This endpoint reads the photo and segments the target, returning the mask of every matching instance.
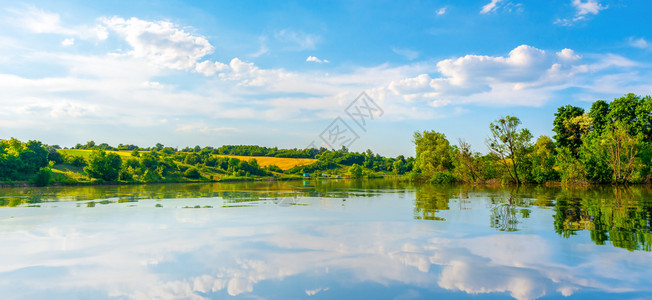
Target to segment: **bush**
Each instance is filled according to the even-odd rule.
[[[269,171],[281,173],[283,173],[283,170],[279,167],[276,165],[268,165],[268,166],[263,169],[265,169]]]
[[[364,175],[364,171],[362,167],[356,164],[354,164],[349,168],[348,173],[352,178],[360,178]]]
[[[79,156],[66,156],[65,158],[65,162],[72,165],[76,167],[80,167],[81,168],[86,166],[87,164],[83,157]]]
[[[201,175],[199,171],[196,167],[190,167],[192,168],[188,168],[184,173],[184,176],[191,179],[197,179],[201,178]]]
[[[53,172],[46,168],[41,168],[36,174],[34,178],[34,183],[38,186],[44,186],[48,185],[49,182]]]
[[[443,184],[448,183],[454,183],[456,182],[456,178],[449,172],[435,172],[430,180],[431,183]]]
[[[83,169],[91,178],[101,179],[107,181],[114,181],[119,179],[119,174],[121,169],[122,161],[119,155],[114,153],[103,151],[105,150],[94,150],[89,157],[88,166]]]
[[[53,161],[57,164],[65,163],[64,162],[64,158],[56,149],[52,148],[50,148],[48,154],[48,159],[49,161]]]

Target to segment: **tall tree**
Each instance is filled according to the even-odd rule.
[[[640,162],[637,156],[639,149],[639,145],[642,138],[641,135],[634,136],[630,134],[630,126],[621,121],[617,121],[616,123],[608,127],[602,136],[602,146],[604,153],[604,158],[613,171],[613,182],[618,183],[624,183],[629,182],[632,177],[640,167]]]
[[[622,97],[614,99],[610,104],[609,107],[608,119],[609,123],[613,123],[619,121],[629,124],[636,123],[636,117],[637,119],[636,110],[638,105],[641,100],[641,98],[632,93],[630,93]],[[633,126],[629,128],[634,131],[637,127]]]
[[[644,140],[648,142],[652,142],[652,97],[646,96],[640,100],[636,109],[636,117],[637,123],[636,125],[639,130],[638,130],[642,135]]]
[[[459,149],[455,152],[456,156],[455,165],[455,175],[463,180],[467,182],[475,182],[482,181],[480,172],[480,168],[479,153],[473,153],[471,149],[471,145],[463,139],[459,139],[458,144]]]
[[[416,147],[416,157],[415,168],[420,171],[425,177],[430,178],[437,172],[448,170],[452,167],[452,160],[450,154],[450,145],[444,134],[433,131],[424,131],[422,132],[415,132],[413,141]]]
[[[507,115],[506,117],[497,120],[490,124],[490,128],[492,136],[488,138],[487,143],[489,150],[499,156],[501,162],[512,179],[517,185],[522,182],[518,172],[518,165],[524,158],[524,153],[530,146],[530,142],[532,138],[532,134],[525,128],[518,130],[521,121],[516,117]]]
[[[553,122],[554,127],[553,130],[556,134],[554,137],[559,147],[568,147],[575,153],[581,144],[581,136],[577,136],[582,132],[579,130],[574,130],[576,125],[572,123],[573,118],[581,116],[584,114],[584,109],[576,106],[566,105],[567,106],[560,107],[555,115],[555,118]]]
[[[594,130],[600,135],[609,123],[610,123],[608,119],[609,109],[609,105],[606,101],[602,100],[598,100],[592,104],[591,108],[588,115],[593,121]]]
[[[88,166],[83,169],[90,177],[102,179],[108,181],[113,181],[118,179],[122,161],[119,155],[114,153],[103,151],[105,150],[94,150],[91,154],[88,159]]]

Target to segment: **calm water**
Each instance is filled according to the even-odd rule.
[[[270,183],[192,184],[86,187],[0,189],[0,294],[2,299],[203,298],[326,299],[543,298],[652,298],[652,192],[649,187],[572,189],[531,187],[516,190],[455,186],[418,185],[379,180],[367,181],[315,181]]]

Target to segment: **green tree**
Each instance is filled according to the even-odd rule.
[[[405,173],[407,168],[406,164],[407,164],[405,159],[403,155],[399,155],[396,159],[392,164],[392,171],[393,173],[398,175],[403,174]]]
[[[361,178],[363,175],[363,169],[360,165],[354,164],[349,168],[348,172],[349,176],[350,176],[353,178]]]
[[[196,167],[190,167],[184,172],[184,176],[188,178],[194,179],[198,179],[201,178],[201,175],[199,171]]]
[[[569,147],[575,154],[581,143],[581,131],[574,126],[577,126],[571,123],[572,119],[576,117],[584,115],[584,109],[566,104],[566,106],[560,107],[555,115],[555,118],[553,122],[553,130],[556,134],[554,137],[559,147]]]
[[[636,111],[638,106],[641,101],[641,98],[632,93],[630,93],[622,97],[614,99],[610,104],[609,107],[608,119],[609,123],[613,123],[617,121],[620,121],[627,124],[632,124],[636,123],[637,116]],[[636,126],[629,127],[635,135]]]
[[[518,184],[522,183],[521,179],[518,174],[519,164],[523,163],[525,153],[530,146],[530,142],[532,135],[525,127],[518,132],[518,128],[522,121],[516,117],[507,115],[506,117],[497,120],[489,125],[492,135],[487,141],[490,151],[498,155],[505,169],[514,183]]]
[[[415,168],[422,173],[425,178],[431,178],[435,173],[451,169],[453,166],[450,154],[450,145],[444,134],[433,131],[425,131],[421,132],[415,132],[413,141],[416,147],[416,155]]]
[[[561,178],[562,182],[567,183],[580,183],[585,182],[586,178],[586,171],[583,164],[579,160],[572,152],[569,148],[558,148],[557,154],[555,160],[555,165],[556,165]]]
[[[603,133],[593,132],[585,137],[581,146],[580,146],[578,158],[584,172],[582,174],[587,181],[595,183],[608,183],[612,181],[613,172],[606,162],[603,152],[602,137],[605,133],[607,129],[603,129]]]
[[[600,135],[610,122],[608,118],[609,110],[609,105],[606,101],[602,100],[598,100],[592,104],[590,111],[588,114],[593,121],[593,126],[595,131]]]
[[[107,181],[114,181],[119,178],[119,174],[121,167],[122,162],[120,156],[117,154],[109,152],[102,150],[94,150],[91,154],[88,159],[88,166],[83,169],[91,178],[96,178],[101,179]]]
[[[470,144],[463,140],[464,139],[459,139],[458,144],[458,148],[455,152],[455,176],[460,179],[467,182],[475,182],[482,181],[480,171],[480,165],[479,154],[472,152]]]
[[[613,171],[613,182],[618,183],[624,183],[629,182],[632,177],[642,167],[637,156],[642,138],[640,134],[635,136],[631,135],[631,127],[624,122],[618,121],[616,123],[608,127],[602,137],[601,144],[605,161]]]
[[[532,180],[538,183],[542,183],[558,179],[559,177],[558,173],[554,170],[555,162],[555,149],[553,141],[548,136],[542,135],[537,140],[530,155],[531,165],[531,174]]]
[[[35,178],[34,179],[34,183],[38,186],[47,186],[52,176],[52,171],[48,168],[41,168],[36,174]]]
[[[638,103],[638,105],[635,111],[636,113],[636,127],[638,128],[638,132],[642,135],[644,141],[648,142],[652,142],[652,97],[646,96],[641,99]]]

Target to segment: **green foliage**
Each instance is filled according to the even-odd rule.
[[[428,178],[432,178],[436,172],[452,169],[453,165],[450,153],[450,145],[444,134],[433,131],[426,131],[422,132],[415,132],[413,136],[413,141],[416,147],[416,154],[415,169],[421,172],[424,177]]]
[[[588,115],[593,121],[594,130],[597,134],[601,134],[610,122],[608,117],[609,113],[609,105],[606,101],[602,100],[598,100],[592,104],[590,111]]]
[[[191,179],[197,179],[201,178],[201,175],[199,171],[196,167],[191,167],[184,172],[184,176]]]
[[[519,173],[519,165],[527,163],[526,156],[530,146],[530,141],[532,137],[531,133],[525,128],[518,132],[518,126],[522,123],[518,118],[509,115],[490,124],[490,128],[492,135],[487,142],[490,150],[500,158],[500,163],[504,166],[512,181],[518,184],[522,183]]]
[[[442,184],[454,183],[457,181],[455,177],[449,172],[448,171],[444,171],[442,172],[435,172],[431,178],[430,181],[431,183]]]
[[[603,161],[610,167],[613,172],[612,182],[619,183],[627,183],[640,172],[642,166],[640,160],[637,156],[642,138],[641,134],[634,135],[631,133],[639,130],[632,130],[628,124],[621,121],[617,121],[609,126],[601,136],[600,147],[602,151]]]
[[[91,178],[95,178],[100,179],[107,181],[114,181],[118,180],[122,162],[120,156],[114,153],[103,151],[105,150],[94,150],[89,157],[88,162],[88,166],[83,169]]]
[[[579,160],[582,166],[583,174],[586,181],[594,183],[607,183],[611,182],[613,171],[607,164],[604,158],[604,153],[602,145],[602,136],[595,132],[590,134],[585,138],[583,143],[579,150]]]
[[[481,177],[481,167],[480,154],[472,152],[470,144],[460,139],[457,147],[453,150],[454,166],[454,173],[455,177],[460,179],[463,181],[473,183],[483,181]]]
[[[575,154],[581,143],[581,132],[576,125],[571,122],[573,118],[581,116],[585,113],[583,108],[567,105],[566,106],[560,107],[555,115],[555,118],[553,122],[553,131],[557,134],[553,137],[557,142],[557,147],[569,148]]]
[[[363,175],[363,168],[360,166],[356,164],[354,164],[349,168],[348,172],[349,176],[353,178],[361,178]]]
[[[79,156],[64,156],[64,159],[65,163],[72,165],[76,167],[82,168],[88,165],[87,164],[87,163],[83,157]]]
[[[24,180],[29,178],[36,173],[42,168],[48,166],[48,157],[49,151],[38,141],[30,141],[24,143],[14,138],[7,140],[0,140],[0,179],[7,180]]]
[[[581,183],[585,182],[586,175],[586,171],[583,164],[580,163],[579,159],[575,157],[575,156],[569,148],[559,148],[556,157],[556,164],[558,171],[560,175],[560,179],[565,183]]]
[[[554,143],[548,136],[540,136],[537,140],[530,155],[530,175],[531,181],[538,183],[542,183],[559,179],[559,173],[554,169],[555,163],[555,156],[556,156]]]
[[[41,168],[36,174],[33,181],[35,185],[40,186],[44,186],[48,185],[49,182],[52,177],[52,171],[48,168]]]
[[[268,171],[280,173],[283,173],[283,170],[279,167],[275,165],[269,165],[264,168],[264,169]]]
[[[55,164],[61,164],[65,162],[64,157],[58,152],[56,148],[52,147],[48,147],[48,154],[47,158],[50,162],[51,161],[55,162]]]

